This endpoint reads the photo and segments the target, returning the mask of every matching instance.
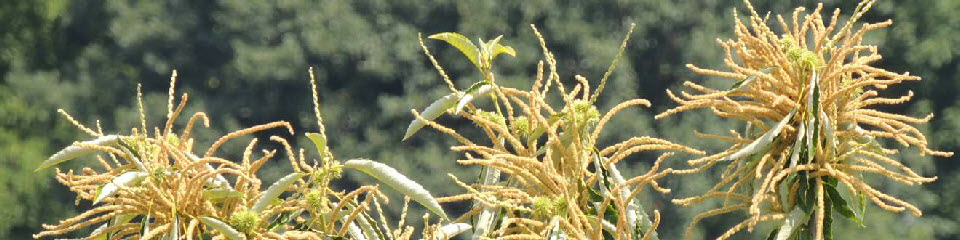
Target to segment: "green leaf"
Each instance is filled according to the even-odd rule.
[[[301,214],[304,210],[302,209],[301,209],[293,211],[285,212],[282,213],[270,223],[266,229],[268,229],[268,231],[274,231],[278,229],[295,218],[296,217],[301,215]]]
[[[59,164],[94,152],[94,150],[81,148],[80,146],[75,145],[71,145],[54,154],[47,160],[41,163],[35,171],[39,171]],[[86,145],[107,146],[115,146],[120,138],[116,135],[106,135],[93,140],[85,141],[80,143]]]
[[[362,232],[368,239],[373,240],[382,240],[383,238],[378,230],[371,225],[372,219],[367,213],[361,211],[360,215],[353,221],[358,225]]]
[[[456,93],[451,93],[437,100],[432,103],[425,109],[420,114],[423,119],[428,120],[433,120],[437,118],[442,115],[445,111],[453,107],[455,107],[458,101]],[[402,141],[407,139],[426,125],[426,122],[422,121],[419,119],[414,119],[409,125],[406,131]]]
[[[179,222],[179,217],[176,215],[174,215],[174,218],[170,231],[167,236],[167,240],[179,240],[180,233]]]
[[[791,113],[786,116],[776,125],[766,133],[757,139],[746,146],[742,148],[736,152],[718,161],[728,161],[741,158],[755,153],[759,151],[764,148],[767,144],[771,143],[774,139],[782,130],[791,119],[797,111],[795,108]]]
[[[824,208],[824,212],[823,231],[823,239],[826,240],[832,240],[833,238],[833,227],[832,229],[833,220],[832,209],[830,204],[825,204]]]
[[[444,32],[429,36],[428,39],[442,40],[455,47],[469,59],[477,68],[477,69],[481,69],[478,59],[479,57],[479,49],[466,37],[458,33],[452,32]]]
[[[785,240],[790,239],[791,236],[795,235],[795,232],[802,231],[802,223],[807,222],[811,214],[809,214],[799,208],[795,208],[789,213],[788,213],[787,217],[780,226],[777,231],[775,240]]]
[[[496,59],[497,55],[504,54],[504,53],[514,57],[516,56],[516,54],[515,50],[511,47],[498,44],[497,44],[493,46],[492,57],[492,58]]]
[[[470,225],[466,223],[455,223],[449,224],[444,226],[440,228],[438,235],[436,235],[435,239],[449,239],[463,232],[471,229]]]
[[[851,206],[842,197],[836,187],[829,184],[824,184],[827,193],[834,209],[837,212],[843,216],[854,221],[855,222],[860,223],[861,220],[856,215]]]
[[[512,56],[516,56],[515,50],[511,47],[499,44],[499,42],[502,38],[502,35],[501,35],[483,45],[484,49],[488,55],[490,63],[492,63],[492,60],[496,59],[497,55],[505,53]]]
[[[110,224],[106,223],[104,224],[103,224],[98,227],[91,232],[90,236],[93,236],[98,234],[108,227],[110,226],[108,225]],[[104,234],[92,239],[95,240],[108,240],[110,235],[108,234]]]
[[[247,238],[232,227],[225,223],[217,219],[210,217],[202,216],[198,218],[202,223],[209,227],[214,228],[228,238],[234,240],[244,240]]]
[[[346,161],[343,165],[344,167],[359,170],[377,179],[419,203],[445,220],[448,219],[444,211],[433,196],[419,184],[411,180],[391,167],[381,163],[365,159],[355,159]]]
[[[791,151],[792,151],[788,167],[794,167],[799,163],[800,157],[800,153],[804,151],[802,150],[805,146],[804,141],[806,133],[806,128],[804,124],[800,124],[797,131],[797,137],[795,141]]]
[[[253,206],[250,210],[255,213],[259,213],[265,209],[269,204],[292,185],[305,174],[301,173],[292,173],[278,180],[265,191]]]
[[[819,144],[819,107],[820,103],[819,98],[820,93],[819,89],[818,78],[816,74],[811,74],[809,82],[809,96],[807,106],[808,110],[806,115],[812,119],[807,120],[808,124],[807,128],[810,132],[806,137],[807,143],[806,141],[808,157],[809,162],[813,162],[816,152],[817,147]]]
[[[808,171],[800,171],[798,178],[799,178],[800,186],[798,190],[798,201],[800,208],[806,212],[811,213],[815,202],[815,188],[812,182],[813,180],[808,177]]]
[[[477,96],[482,96],[489,92],[492,88],[489,83],[485,82],[476,83],[466,90],[464,96],[459,100],[455,110],[455,114],[459,114],[462,109],[466,104],[470,102]]]
[[[627,199],[630,194],[629,188],[620,188],[618,191],[623,201],[628,201],[626,214],[627,226],[632,229],[636,236],[639,236],[653,227],[653,224],[648,214],[644,212],[638,199]],[[613,186],[617,186],[626,182],[626,180],[617,168],[615,164],[610,164],[612,165],[602,173],[608,173]],[[653,231],[649,239],[654,240],[658,240],[659,238],[657,232]],[[599,160],[595,160],[598,165],[598,170],[603,169],[604,163],[600,163]],[[595,159],[601,159],[598,152],[594,151]]]
[[[124,173],[116,177],[110,182],[103,186],[98,192],[98,196],[94,199],[93,204],[96,204],[108,197],[112,197],[120,188],[140,183],[140,182],[149,175],[146,173],[133,171]]]
[[[207,189],[203,191],[203,198],[216,202],[220,202],[226,199],[235,198],[241,197],[243,194],[235,190],[227,188],[215,188],[211,189]]]
[[[496,214],[500,211],[500,207],[492,207],[484,206],[482,211],[474,223],[475,228],[470,238],[472,240],[479,240],[482,236],[486,235],[494,224]],[[485,167],[482,176],[481,174],[483,184],[488,186],[497,185],[499,181],[501,171],[498,169],[489,167]],[[475,203],[475,207],[479,205],[479,203]]]
[[[567,239],[567,234],[565,234],[559,226],[559,221],[556,222],[555,221],[548,239],[551,240],[562,240]]]
[[[322,161],[323,158],[326,154],[326,138],[322,135],[318,133],[306,133],[306,137],[311,140],[317,149],[320,157]]]
[[[206,186],[211,186],[215,188],[225,188],[232,189],[227,179],[221,174],[217,174],[212,178],[207,180]],[[197,162],[195,161],[200,161],[200,158],[192,153],[186,152],[186,156],[192,161]],[[204,166],[207,170],[212,171],[216,171],[216,169],[212,167],[209,163],[205,163]]]

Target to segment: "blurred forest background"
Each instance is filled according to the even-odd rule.
[[[421,109],[449,91],[418,46],[417,35],[456,30],[473,39],[505,35],[502,43],[515,47],[518,57],[500,57],[495,66],[501,84],[528,89],[542,54],[529,24],[536,24],[557,56],[564,81],[571,83],[575,73],[597,81],[611,62],[630,23],[638,24],[625,54],[598,105],[603,112],[619,102],[637,97],[652,100],[654,108],[634,108],[621,113],[606,130],[601,146],[639,135],[660,137],[714,153],[726,147],[726,143],[696,138],[692,131],[721,134],[744,124],[717,118],[708,111],[692,111],[653,122],[652,116],[676,105],[667,99],[664,89],[680,89],[683,81],[705,82],[709,85],[729,85],[733,80],[698,77],[683,66],[687,63],[723,69],[721,51],[715,38],[731,39],[734,11],[745,17],[747,9],[741,0],[666,1],[660,0],[523,1],[335,0],[180,0],[158,1],[118,0],[0,0],[0,239],[27,239],[45,223],[52,223],[91,206],[85,201],[75,204],[74,196],[54,180],[52,170],[33,172],[39,163],[57,150],[87,137],[55,112],[61,107],[92,128],[98,119],[105,132],[128,134],[131,127],[139,126],[136,101],[136,83],[142,83],[149,127],[165,122],[167,88],[172,69],[179,70],[178,91],[191,94],[186,113],[205,111],[212,120],[212,128],[198,130],[196,148],[204,151],[218,137],[232,130],[277,120],[291,121],[297,130],[296,137],[280,131],[256,135],[263,140],[273,134],[289,138],[301,146],[310,146],[302,133],[318,130],[312,113],[307,68],[317,67],[323,113],[332,149],[341,160],[363,157],[385,162],[424,185],[439,197],[461,192],[444,173],[451,172],[465,180],[477,176],[479,169],[456,166],[458,155],[447,150],[455,141],[428,128],[407,141],[399,141],[412,118],[410,108]],[[878,45],[884,58],[877,64],[896,72],[908,71],[924,80],[902,84],[881,94],[893,97],[912,89],[916,95],[913,102],[883,110],[917,116],[935,113],[934,121],[921,127],[937,149],[960,152],[960,13],[960,0],[880,1],[864,20],[872,23],[893,18],[894,26],[868,35],[867,42]],[[936,182],[917,187],[876,179],[873,184],[922,208],[923,218],[868,207],[866,227],[844,220],[838,221],[836,239],[960,239],[960,166],[955,158],[931,158],[911,149],[901,149],[901,159],[923,175],[940,177]],[[690,196],[712,186],[719,173],[682,177],[670,176],[663,184],[675,190],[667,196],[649,193],[643,196],[646,210],[660,209],[665,217],[658,230],[663,239],[678,239],[693,216],[709,206],[682,208],[671,204],[669,198]],[[455,49],[440,41],[424,40],[461,89],[479,78],[473,66]],[[696,239],[716,237],[744,217],[735,213],[707,219],[698,226]],[[797,6],[815,9],[815,1],[755,1],[757,11],[788,14]],[[641,155],[621,164],[629,176],[646,171],[653,158]],[[291,170],[280,156],[260,173],[271,182]],[[219,151],[229,158],[238,158],[249,138],[232,142]],[[374,181],[350,172],[339,183],[343,189]],[[848,15],[857,3],[853,1],[826,1],[824,13],[839,7]],[[439,120],[470,134],[470,123],[447,116]],[[738,234],[737,239],[759,239],[767,235],[760,229],[751,234]],[[94,162],[86,158],[61,166],[76,169]],[[392,213],[397,216],[402,197],[394,196]],[[422,214],[412,213],[407,218],[418,222]],[[670,165],[678,166],[686,159],[674,158]],[[449,212],[462,213],[456,206],[447,205]],[[261,148],[278,148],[261,140]]]

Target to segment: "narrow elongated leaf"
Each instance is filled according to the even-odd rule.
[[[91,232],[90,236],[96,235],[98,234],[108,227],[109,227],[109,223],[104,223],[95,229]],[[106,240],[109,238],[109,234],[104,234],[95,238],[93,239],[95,240]]]
[[[254,212],[254,213],[258,213],[265,209],[269,204],[271,202],[290,187],[293,184],[305,174],[302,173],[291,173],[277,181],[266,190],[257,201],[250,210]]]
[[[145,167],[140,159],[141,158],[139,154],[134,147],[127,143],[121,138],[119,138],[117,143],[121,146],[121,150],[128,156],[127,160],[132,163],[140,170],[144,172],[149,172],[149,170]]]
[[[721,161],[728,161],[741,158],[748,155],[753,154],[762,149],[767,145],[773,141],[775,137],[779,135],[782,130],[791,119],[797,111],[794,109],[793,111],[781,120],[778,124],[774,126],[766,133],[757,139],[753,142],[744,147],[738,151],[720,160]]]
[[[207,189],[203,191],[203,198],[213,201],[221,201],[227,199],[241,197],[243,194],[235,190],[227,188],[216,188],[212,189]]]
[[[478,62],[479,55],[479,51],[478,47],[474,44],[466,37],[458,33],[452,32],[445,32],[441,33],[435,34],[428,37],[430,39],[442,40],[455,47],[462,53],[480,70],[479,60]]]
[[[851,206],[843,199],[836,187],[829,184],[824,184],[827,193],[829,197],[831,203],[834,210],[839,213],[843,216],[849,219],[859,223],[860,219],[856,215],[853,210]]]
[[[369,238],[363,234],[362,230],[358,227],[356,223],[352,222],[350,222],[348,228],[348,234],[353,237],[352,238],[352,239],[359,240],[367,240],[371,238]]]
[[[636,232],[639,228],[639,231],[644,233],[654,226],[648,215],[642,210],[642,206],[637,199],[629,199],[627,207],[626,216],[628,227],[630,228],[630,232],[640,236]],[[616,167],[615,164],[611,164],[608,170],[613,186],[617,186],[627,181]],[[622,200],[627,200],[630,195],[630,189],[623,187],[618,190]],[[654,240],[659,240],[658,235],[656,231],[653,231],[649,239]]]
[[[456,93],[451,93],[437,100],[432,103],[425,109],[420,114],[422,118],[427,120],[431,120],[435,119],[444,113],[446,110],[456,106],[458,101]],[[414,119],[410,124],[407,129],[403,138],[403,141],[407,139],[427,124],[419,119]]]
[[[559,221],[554,221],[550,235],[548,239],[551,240],[563,240],[567,238],[567,234],[564,233],[559,227]]]
[[[116,216],[108,223],[103,224],[93,231],[90,236],[98,234],[108,227],[127,223],[131,220],[140,215],[138,214],[128,213],[130,214],[120,214]],[[112,237],[115,232],[107,233],[98,237],[94,238],[94,240],[104,240],[115,239]]]
[[[493,224],[494,220],[495,214],[500,211],[500,207],[493,207],[485,206],[477,219],[476,224],[475,222],[476,227],[470,239],[474,240],[478,240],[488,232]],[[486,167],[482,182],[486,186],[496,185],[499,181],[501,171],[495,168]]]
[[[174,218],[170,232],[167,237],[167,240],[178,240],[180,235],[179,230],[179,217],[176,215],[174,215]]]
[[[456,107],[455,114],[459,114],[465,105],[473,100],[477,96],[482,96],[489,92],[493,88],[485,82],[480,82],[473,87],[469,88],[464,95],[459,101]]]
[[[321,161],[326,154],[326,140],[324,136],[323,138],[323,135],[316,133],[306,133],[306,137],[312,141],[317,149],[320,157],[321,157]]]
[[[247,238],[232,227],[225,223],[217,219],[210,217],[202,216],[198,218],[202,223],[209,227],[214,228],[228,238],[234,240],[244,240]]]
[[[795,167],[798,163],[800,155],[801,149],[804,145],[803,144],[805,138],[806,130],[805,126],[802,124],[798,127],[797,136],[793,146],[789,164],[789,167]]]
[[[798,227],[808,221],[809,215],[800,208],[794,208],[788,215],[779,228],[778,232],[776,236],[775,240],[785,240],[789,239],[796,231],[802,229]]]
[[[141,232],[140,236],[146,236],[149,231],[150,233],[150,222],[151,216],[152,215],[148,214],[143,218],[142,218],[140,222],[141,224]]]
[[[120,175],[115,178],[110,182],[103,186],[98,195],[94,200],[93,204],[96,204],[108,197],[113,197],[120,188],[129,186],[137,184],[143,180],[149,174],[142,172],[135,172],[127,172]]]
[[[823,239],[826,240],[833,240],[833,220],[832,207],[829,203],[824,205],[824,209],[823,232]]]
[[[39,165],[35,171],[39,171],[54,166],[63,162],[77,158],[94,152],[93,150],[85,149],[75,145],[71,145],[56,153]],[[106,135],[93,140],[85,141],[80,143],[86,145],[109,146],[115,146],[119,140],[119,136],[115,135]]]
[[[365,213],[361,213],[356,219],[355,221],[358,225],[361,230],[368,239],[379,240],[384,239],[381,235],[371,224],[372,219],[369,215]]]
[[[434,239],[439,240],[444,240],[449,239],[459,234],[472,228],[469,224],[465,223],[455,223],[449,224],[444,226],[440,228],[439,232]]]
[[[807,130],[811,132],[806,136],[808,152],[808,159],[812,162],[819,144],[819,130],[820,122],[819,107],[820,103],[819,98],[820,93],[819,89],[818,78],[816,74],[811,74],[809,82],[810,87],[807,107],[807,116],[811,118],[807,120],[808,124]]]
[[[831,151],[836,151],[837,146],[837,142],[835,138],[835,130],[832,123],[824,111],[820,110],[820,117],[822,120],[822,128],[825,132],[825,136],[824,140],[827,141],[827,145]],[[833,155],[835,153],[831,152],[827,154]]]
[[[448,219],[444,211],[433,196],[419,184],[411,180],[394,169],[384,164],[366,159],[355,159],[346,161],[343,165],[344,167],[359,170],[375,178],[414,200],[444,219]]]
[[[213,178],[207,180],[207,185],[216,188],[223,188],[232,189],[232,188],[226,178],[222,174],[218,174]],[[192,153],[186,152],[186,156],[195,162],[200,160],[200,158]],[[212,171],[216,171],[216,169],[212,167],[209,163],[206,163],[205,166],[206,169]]]

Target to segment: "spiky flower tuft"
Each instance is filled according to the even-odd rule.
[[[248,210],[241,210],[239,211],[233,212],[229,219],[229,225],[233,227],[240,232],[250,234],[259,224],[259,218],[258,214]]]
[[[700,214],[687,229],[688,234],[700,219],[733,211],[746,211],[750,217],[723,234],[719,239],[726,239],[742,229],[751,230],[760,221],[782,221],[777,237],[802,235],[816,239],[829,238],[829,223],[834,212],[856,221],[862,221],[862,213],[855,213],[839,192],[841,185],[850,191],[850,196],[865,198],[886,210],[895,212],[908,211],[919,217],[921,211],[912,204],[880,191],[865,181],[863,175],[875,174],[910,185],[931,182],[937,178],[921,176],[891,156],[898,150],[883,148],[877,139],[883,138],[892,140],[904,147],[913,147],[925,154],[945,157],[953,154],[929,149],[927,139],[914,125],[928,122],[932,116],[918,118],[872,109],[878,105],[895,105],[909,101],[914,93],[895,98],[879,97],[881,91],[895,84],[921,79],[908,73],[896,73],[871,65],[882,58],[875,46],[863,44],[863,36],[870,31],[890,26],[893,22],[865,23],[856,30],[857,21],[876,1],[867,0],[860,3],[847,22],[839,25],[839,10],[833,12],[828,24],[821,16],[822,4],[808,15],[802,7],[795,10],[791,21],[776,17],[784,33],[778,34],[767,25],[767,18],[757,13],[748,0],[749,21],[735,20],[736,39],[718,41],[725,51],[726,71],[704,69],[688,64],[689,69],[702,75],[734,79],[736,83],[728,89],[714,89],[690,82],[683,83],[695,93],[681,92],[680,97],[668,90],[668,95],[680,105],[657,115],[657,119],[688,110],[707,108],[719,116],[745,121],[748,129],[743,132],[732,131],[731,136],[700,134],[708,138],[732,141],[733,145],[725,151],[689,161],[693,169],[675,171],[679,173],[696,173],[720,164],[726,164],[720,182],[701,196],[673,200],[680,205],[696,204],[709,199],[724,199],[723,207]]]
[[[438,115],[428,114],[441,107],[453,108],[453,98],[442,98],[420,113],[414,110],[414,123],[427,125],[455,138],[461,144],[451,149],[464,154],[464,159],[457,160],[462,166],[480,166],[481,180],[475,184],[462,183],[454,176],[450,176],[468,193],[442,198],[439,202],[473,201],[475,207],[457,221],[476,223],[473,239],[495,238],[510,239],[556,239],[566,236],[576,239],[601,239],[605,236],[611,236],[615,239],[657,239],[655,230],[659,215],[652,219],[645,214],[637,199],[637,191],[646,186],[663,193],[670,190],[659,187],[657,181],[672,170],[660,168],[660,164],[669,153],[657,159],[646,174],[625,179],[617,169],[617,163],[639,152],[662,150],[703,154],[697,150],[652,137],[637,137],[606,147],[596,146],[598,137],[612,117],[625,108],[638,105],[649,106],[649,102],[642,99],[634,99],[619,104],[602,115],[594,102],[617,63],[616,59],[598,85],[595,92],[591,92],[590,81],[578,75],[572,89],[566,88],[557,73],[557,64],[539,32],[534,28],[534,32],[539,38],[545,59],[539,63],[537,77],[528,91],[499,85],[493,80],[495,76],[491,70],[482,85],[489,88],[490,94],[476,95],[491,98],[494,105],[483,110],[469,102],[461,102],[469,109],[477,109],[457,113],[477,125],[487,138],[478,141],[466,138],[456,131],[433,121]],[[556,94],[563,102],[549,102],[549,94]],[[444,71],[435,61],[431,61],[445,79]],[[621,46],[618,56],[622,56],[628,37]],[[424,45],[428,58],[433,59]]]

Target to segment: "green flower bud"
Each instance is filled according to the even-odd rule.
[[[485,120],[493,122],[502,126],[506,126],[505,119],[501,116],[493,112],[489,112],[481,110],[478,110],[476,114],[477,115],[481,118],[485,119]]]
[[[573,109],[575,117],[573,121],[577,126],[582,127],[587,123],[599,121],[600,114],[597,108],[592,104],[588,101],[582,100],[575,100],[572,104]]]
[[[531,129],[530,128],[530,124],[529,119],[525,116],[520,116],[513,119],[509,127],[511,132],[515,135],[526,138],[530,133]]]
[[[532,207],[534,216],[540,218],[545,218],[550,216],[553,214],[554,202],[552,199],[545,197],[539,196],[533,198]]]
[[[251,211],[247,210],[243,210],[234,213],[230,216],[229,221],[229,225],[233,227],[238,231],[244,233],[252,233],[259,224],[259,216],[255,213]]]
[[[567,202],[562,196],[557,196],[554,200],[554,207],[555,213],[560,215],[562,216],[566,215],[568,209],[566,208],[568,207]]]
[[[316,189],[312,189],[305,195],[305,199],[310,210],[321,212],[325,212],[326,203],[326,199],[322,191]]]

